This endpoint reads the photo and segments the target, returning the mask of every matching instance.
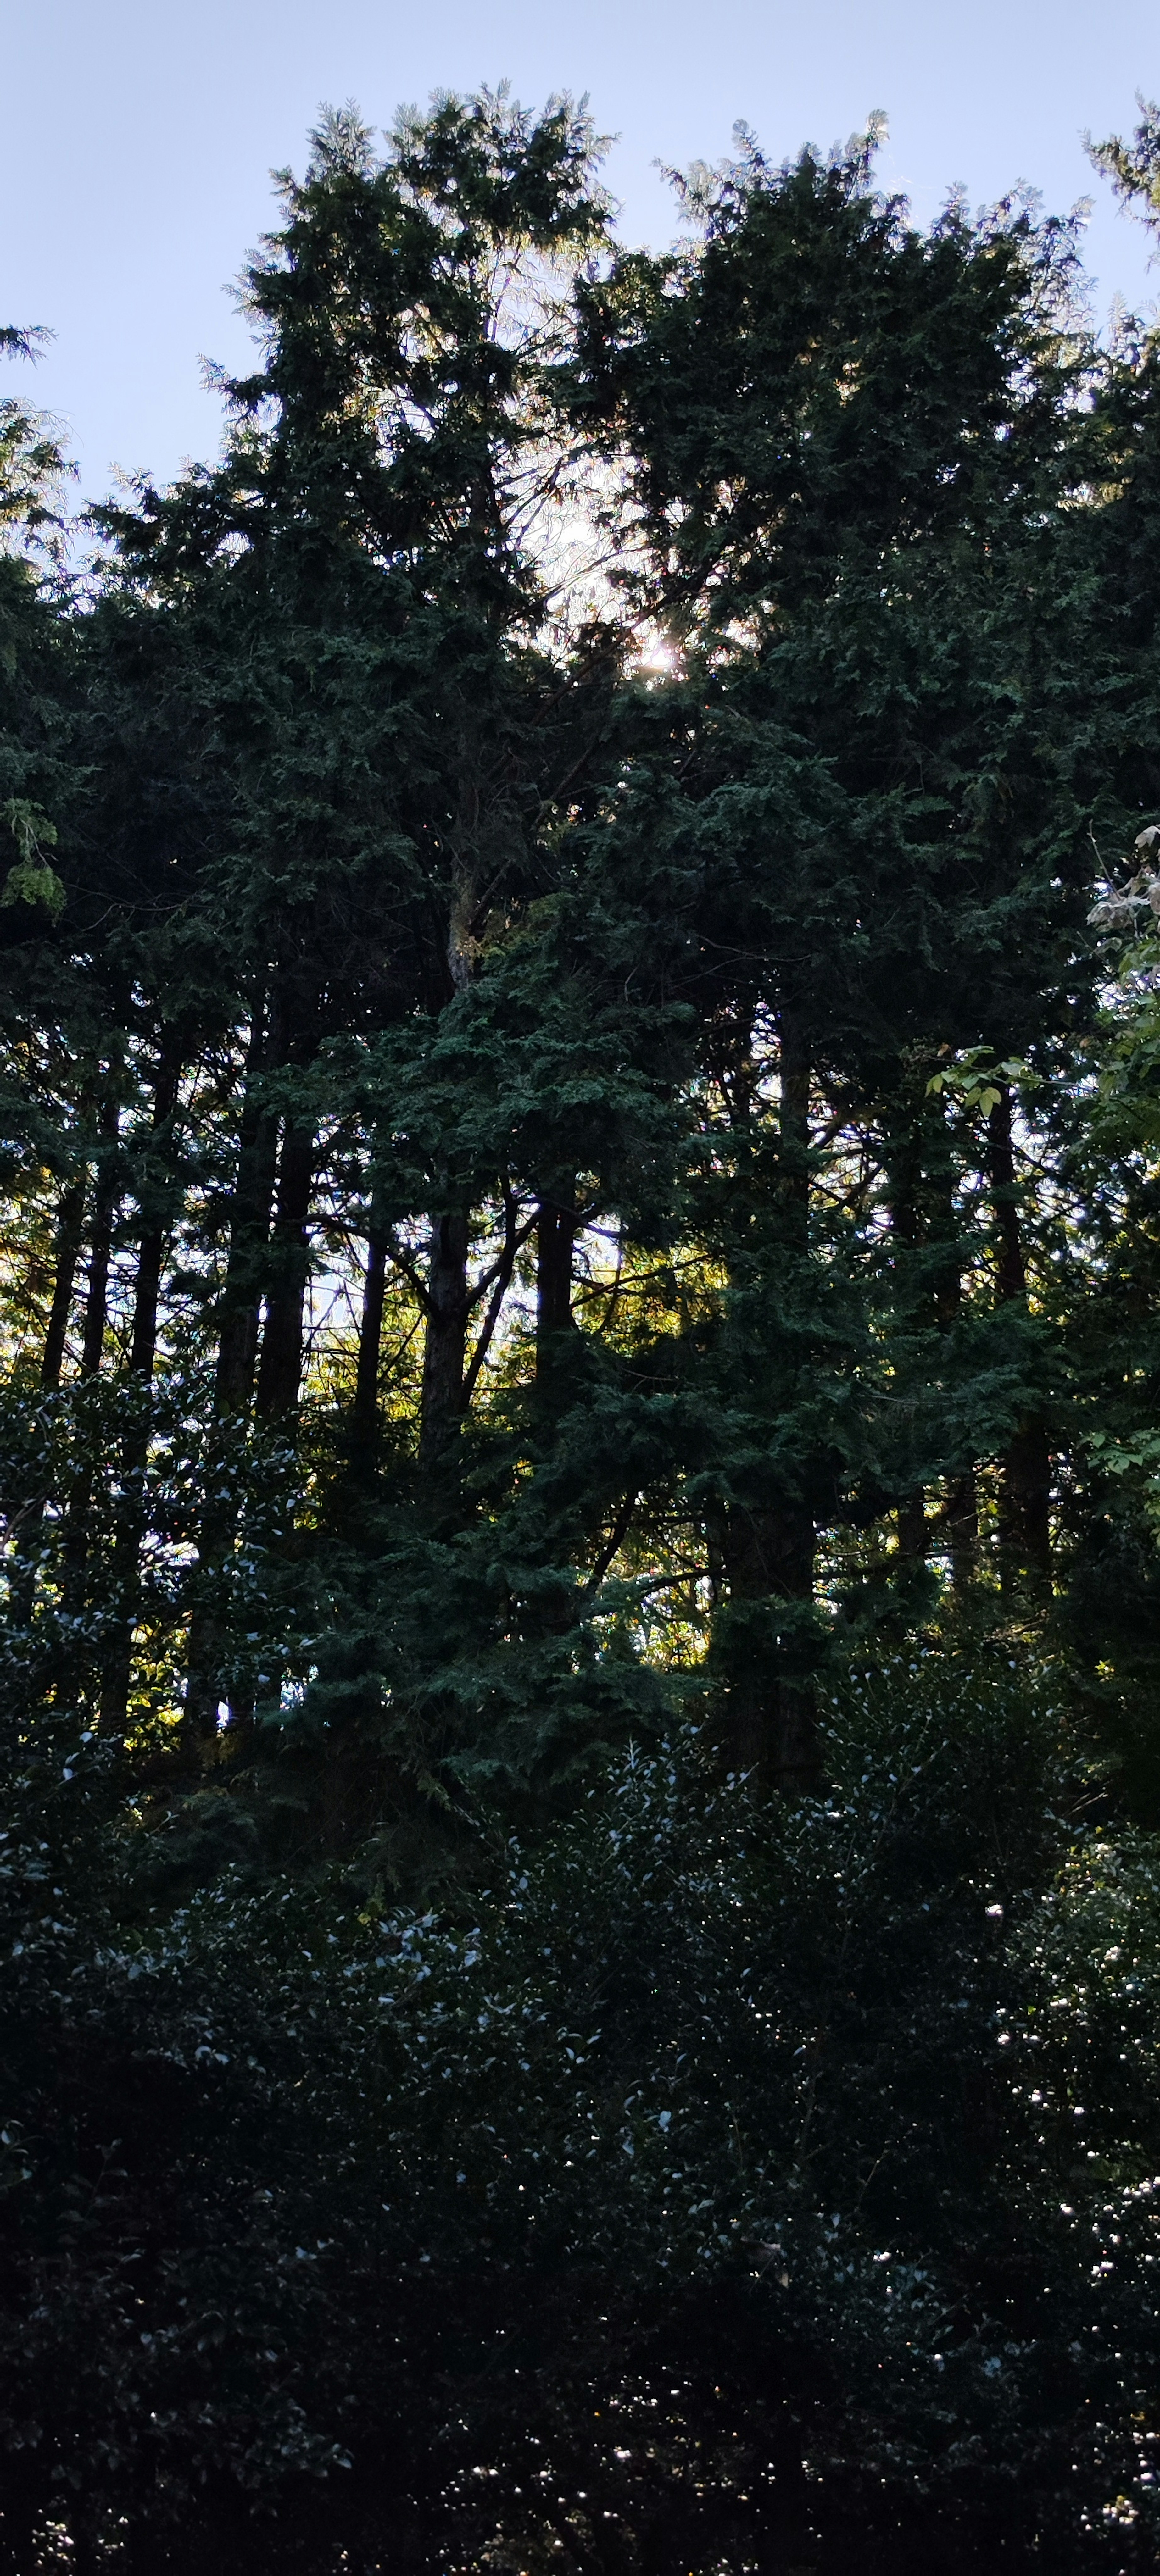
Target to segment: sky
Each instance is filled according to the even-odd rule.
[[[728,154],[734,121],[743,118],[775,161],[811,140],[825,149],[884,108],[890,128],[877,165],[882,186],[908,195],[916,221],[929,222],[956,182],[976,207],[1026,181],[1058,212],[1088,193],[1096,199],[1086,250],[1101,316],[1117,292],[1142,311],[1160,294],[1145,238],[1087,164],[1081,135],[1130,131],[1137,91],[1160,96],[1160,8],[1148,0],[928,0],[571,0],[295,0],[0,0],[0,322],[46,325],[55,335],[35,376],[35,400],[63,418],[87,497],[107,492],[118,469],[168,480],[187,457],[213,457],[221,434],[221,405],[202,385],[201,358],[243,370],[251,345],[227,289],[272,216],[271,167],[302,166],[318,104],[355,99],[372,126],[388,124],[398,104],[507,79],[526,105],[560,89],[588,93],[599,129],[615,137],[607,167],[626,238],[662,245],[676,229],[671,196],[659,168]]]

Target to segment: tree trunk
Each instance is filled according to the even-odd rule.
[[[728,1596],[721,1617],[726,1677],[726,1743],[732,1767],[747,1773],[755,1785],[792,1794],[816,1783],[820,1769],[812,1673],[815,1530],[808,1493],[785,1490],[779,1498],[749,1506],[729,1504],[714,1530],[714,1540]],[[810,1062],[804,1034],[794,1014],[787,1008],[780,1015],[781,1090],[777,1195],[778,1232],[793,1301],[808,1294],[810,1158]],[[733,1115],[749,1120],[748,1088]]]
[[[750,1776],[755,1785],[793,1793],[815,1783],[819,1769],[814,1693],[801,1614],[813,1608],[815,1534],[811,1517],[802,1505],[789,1497],[779,1509],[752,1511],[730,1506],[717,1533],[717,1546],[728,1596],[725,1618],[727,1685],[726,1734],[730,1765]]]
[[[978,1505],[976,1476],[973,1467],[950,1482],[947,1493],[945,1517],[951,1559],[952,1583],[956,1597],[961,1601],[965,1598],[976,1577],[978,1557]]]
[[[1002,1586],[1007,1590],[1021,1574],[1049,1580],[1051,1571],[1050,1501],[1051,1463],[1046,1428],[1040,1416],[1030,1410],[1016,1427],[1001,1462],[1000,1513],[1000,1554]],[[1027,1277],[1019,1220],[1018,1190],[1014,1159],[1011,1094],[1005,1085],[988,1119],[991,1196],[996,1246],[996,1285],[999,1304],[1016,1304],[1027,1312]]]
[[[87,1187],[87,1171],[83,1164],[63,1189],[58,1212],[52,1298],[41,1363],[40,1381],[43,1391],[53,1391],[59,1387],[80,1252]]]
[[[537,1271],[536,1340],[536,1377],[541,1388],[549,1381],[562,1353],[563,1339],[572,1327],[572,1269],[577,1220],[574,1182],[557,1197],[540,1199],[536,1228]]]
[[[464,1378],[469,1301],[467,1279],[469,1232],[467,1210],[452,1208],[435,1218],[431,1230],[428,1279],[428,1308],[422,1381],[419,1462],[422,1471],[436,1471],[445,1461],[458,1436],[464,1407]]]
[[[955,1207],[955,1164],[944,1109],[940,1104],[937,1127],[939,1154],[935,1177],[935,1204],[932,1226],[938,1258],[933,1287],[935,1326],[941,1335],[951,1334],[958,1322],[962,1306],[962,1257]],[[950,1554],[952,1589],[960,1603],[967,1597],[977,1573],[978,1545],[978,1508],[976,1468],[970,1463],[948,1481],[943,1516]]]
[[[308,1220],[314,1172],[315,1138],[312,1130],[287,1120],[283,1137],[274,1223],[268,1253],[268,1289],[255,1403],[259,1419],[270,1420],[293,1415],[299,1403],[304,1341],[304,1306],[309,1274]]]
[[[129,1369],[147,1385],[151,1383],[155,1359],[159,1294],[167,1235],[172,1221],[172,1199],[175,1163],[173,1129],[182,1065],[182,1050],[177,1031],[167,1026],[161,1033],[150,1130],[140,1196],[142,1227],[139,1243]]]
[[[231,1202],[226,1277],[221,1302],[214,1400],[214,1430],[244,1415],[252,1394],[277,1154],[277,1118],[262,1097],[263,1079],[280,1052],[277,1027],[267,1028],[266,996],[260,991],[254,1001],[247,1047],[235,1182]],[[186,1751],[202,1762],[216,1746],[219,1695],[228,1638],[218,1575],[233,1546],[237,1515],[233,1499],[222,1500],[223,1483],[233,1467],[209,1455],[206,1462],[206,1498],[199,1531],[197,1584],[190,1621],[183,1734]]]
[[[45,1394],[58,1391],[80,1255],[88,1173],[84,1163],[63,1188],[58,1210],[53,1273],[53,1291],[40,1368],[40,1387]],[[15,1496],[8,1525],[13,1552],[8,1562],[8,1616],[14,1628],[28,1627],[33,1615],[37,1567],[48,1494],[43,1485],[29,1494]]]
[[[119,1110],[113,1089],[114,1067],[110,1067],[109,1084],[99,1111],[97,1172],[94,1190],[80,1372],[81,1379],[95,1378],[100,1371],[107,1320],[108,1286],[113,1224],[121,1187],[118,1152]],[[82,1617],[86,1601],[90,1519],[93,1487],[92,1460],[84,1456],[72,1482],[65,1518],[62,1593],[66,1615],[74,1622]],[[82,1443],[90,1436],[90,1426],[81,1423]]]
[[[102,1103],[98,1126],[99,1157],[93,1207],[80,1370],[82,1376],[96,1375],[100,1371],[107,1318],[108,1277],[111,1257],[113,1222],[121,1192],[116,1146],[119,1130],[118,1106],[110,1090]]]
[[[781,1102],[779,1123],[780,1191],[786,1210],[786,1237],[803,1257],[808,1251],[810,1168],[810,1129],[809,1122],[811,1067],[804,1033],[794,1013],[786,1007],[779,1016]]]
[[[954,1164],[943,1112],[924,1096],[911,1104],[910,1124],[897,1141],[891,1168],[891,1229],[896,1248],[894,1321],[922,1336],[941,1337],[952,1332],[961,1311],[962,1286],[960,1252],[954,1202]],[[943,1510],[937,1519],[927,1519],[925,1491],[918,1487],[898,1502],[896,1521],[900,1557],[914,1566],[926,1560],[933,1536],[946,1532],[954,1589],[960,1597],[974,1578],[977,1549],[977,1506],[975,1472],[971,1464],[949,1480]],[[915,1270],[913,1286],[907,1278],[908,1266]]]
[[[784,1006],[778,1018],[781,1073],[780,1150],[786,1239],[801,1266],[803,1291],[809,1256],[810,1135],[811,1067],[805,1033],[792,1009]],[[773,1785],[789,1792],[805,1787],[817,1780],[820,1767],[812,1677],[790,1669],[782,1671],[778,1680],[771,1768]],[[809,1609],[814,1599],[816,1534],[809,1500],[803,1496],[787,1496],[768,1540],[775,1598]],[[785,1651],[790,1665],[802,1655],[790,1629]]]
[[[277,1118],[261,1097],[261,1086],[273,1052],[267,1042],[265,999],[260,994],[255,1002],[247,1050],[237,1169],[231,1207],[226,1279],[222,1295],[214,1410],[218,1417],[243,1410],[252,1392],[277,1154]]]
[[[893,1280],[893,1320],[896,1328],[917,1335],[929,1330],[934,1321],[929,1292],[920,1274],[920,1258],[923,1246],[922,1195],[922,1130],[909,1085],[904,1081],[896,1107],[898,1123],[892,1138],[889,1162],[889,1203]],[[899,1557],[908,1566],[925,1564],[928,1542],[925,1491],[921,1484],[902,1494],[896,1507],[895,1520]]]

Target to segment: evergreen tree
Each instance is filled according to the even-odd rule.
[[[502,90],[404,113],[380,144],[352,108],[324,116],[243,284],[259,357],[230,382],[221,459],[99,515],[96,560],[70,575],[55,433],[18,399],[0,409],[0,782],[3,1149],[5,1939],[0,2561],[12,2568],[397,2567],[798,2568],[1150,2567],[1157,1712],[1156,1103],[1160,808],[1155,715],[1156,345],[1139,324],[1091,340],[1073,230],[1016,201],[920,229],[874,186],[874,133],[774,170],[744,130],[732,163],[679,180],[683,240],[659,258],[617,244],[586,109],[520,110]],[[1157,118],[1096,153],[1126,198],[1155,213]]]

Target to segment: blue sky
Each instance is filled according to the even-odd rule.
[[[1086,192],[1097,197],[1087,250],[1101,312],[1118,289],[1139,309],[1160,292],[1145,240],[1086,165],[1080,134],[1131,128],[1137,91],[1160,93],[1160,13],[1153,0],[1118,0],[1104,11],[1070,0],[699,0],[575,0],[569,9],[508,0],[154,0],[1,0],[4,152],[0,164],[0,320],[48,325],[57,335],[36,378],[36,399],[65,416],[88,495],[107,489],[113,465],[171,476],[183,456],[216,451],[221,412],[200,382],[200,353],[233,367],[246,363],[247,336],[224,291],[270,217],[270,166],[303,163],[305,136],[320,101],[355,98],[372,124],[387,123],[399,101],[509,77],[518,96],[537,104],[555,87],[589,92],[599,127],[618,136],[608,168],[626,236],[660,243],[672,234],[671,200],[653,163],[719,158],[742,116],[776,159],[810,139],[826,147],[884,107],[891,131],[878,163],[883,184],[908,193],[917,220],[930,220],[953,182],[977,205],[1024,179],[1060,210]]]

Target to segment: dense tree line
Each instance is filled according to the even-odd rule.
[[[1075,228],[1017,200],[920,229],[873,182],[874,133],[774,169],[742,128],[732,164],[681,179],[678,247],[655,256],[619,244],[587,115],[486,93],[402,117],[381,149],[351,109],[326,117],[244,282],[259,364],[230,383],[220,460],[104,508],[71,551],[60,447],[19,392],[0,405],[0,976],[3,980],[3,1447],[8,2124],[3,2133],[0,2565],[39,2568],[761,2570],[1155,2564],[1154,1994],[1160,1905],[1160,1161],[1160,451],[1156,340],[1123,318],[1109,345],[1091,331]],[[1153,111],[1101,163],[1149,220],[1160,200]]]

